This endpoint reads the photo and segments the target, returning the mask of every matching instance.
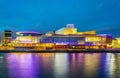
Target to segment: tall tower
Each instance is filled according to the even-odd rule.
[[[2,33],[2,40],[1,38],[2,42],[2,45],[7,45],[11,42],[12,38],[12,31],[8,30],[4,30]]]

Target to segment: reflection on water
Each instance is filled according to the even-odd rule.
[[[0,78],[119,78],[120,76],[120,54],[118,53],[1,53],[0,56]]]
[[[30,78],[34,78],[35,77],[35,73],[34,75],[36,64],[35,66],[34,61],[31,60],[34,60],[34,57],[32,57],[32,54],[9,54],[7,57],[8,70],[11,77],[12,78],[16,78],[16,76],[20,77],[21,78],[26,78],[26,77]]]
[[[55,56],[54,65],[54,74],[55,78],[59,77],[64,78],[65,77],[66,78],[67,74],[69,70],[68,65],[68,55],[67,57],[68,54],[59,53],[57,54],[56,52]]]

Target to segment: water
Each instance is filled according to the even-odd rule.
[[[120,78],[120,54],[118,53],[0,53],[0,78]]]

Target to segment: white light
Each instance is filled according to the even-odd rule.
[[[67,43],[56,43],[56,45],[67,45]]]
[[[69,28],[74,28],[74,24],[67,24],[66,27]]]

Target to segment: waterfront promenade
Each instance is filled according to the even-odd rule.
[[[23,52],[27,53],[25,52],[32,53],[120,53],[120,49],[71,49],[67,50],[63,49],[59,50],[55,50],[51,49],[47,50],[37,50],[25,49],[21,49],[17,50],[19,49],[16,49],[12,50],[0,50],[1,53],[9,53],[10,51],[10,53],[14,52],[18,53],[16,52],[20,53]]]

